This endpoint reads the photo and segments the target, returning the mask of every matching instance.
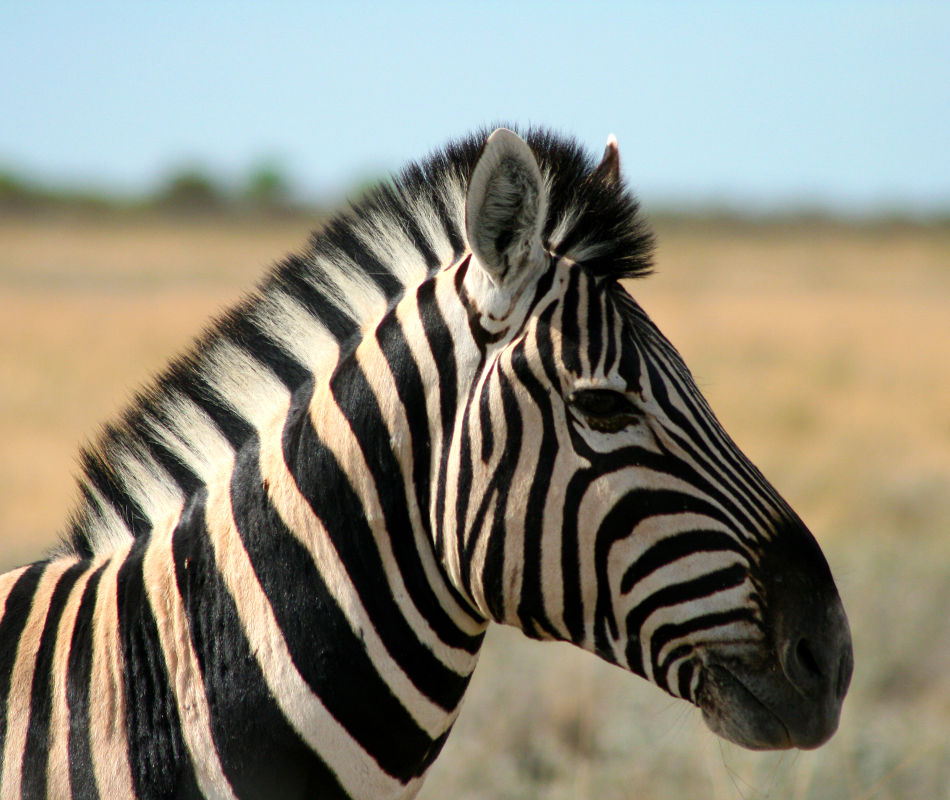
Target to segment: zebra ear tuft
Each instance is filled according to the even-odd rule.
[[[596,178],[607,184],[614,184],[620,181],[620,162],[618,141],[614,133],[608,136],[606,147],[601,161],[593,173]]]
[[[546,188],[536,158],[527,143],[511,130],[499,128],[489,136],[470,178],[466,201],[466,233],[474,256],[497,287],[518,285],[523,277],[545,263],[541,236],[547,210]]]

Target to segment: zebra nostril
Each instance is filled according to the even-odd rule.
[[[853,653],[850,640],[839,645],[829,644],[822,647],[821,639],[810,639],[804,636],[789,642],[780,659],[781,667],[786,677],[799,693],[814,699],[825,698],[841,701],[846,693],[853,673]]]
[[[811,695],[820,690],[825,683],[826,672],[812,642],[805,637],[800,637],[793,644],[789,643],[783,654],[782,667],[788,680],[800,691],[805,694]]]
[[[802,667],[807,672],[818,677],[822,676],[822,670],[812,650],[812,646],[807,639],[803,637],[798,642],[795,647],[795,656]]]

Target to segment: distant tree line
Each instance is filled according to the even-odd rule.
[[[46,185],[39,181],[0,168],[0,212],[38,213],[62,210],[95,211],[150,211],[194,213],[256,213],[279,214],[310,210],[314,204],[304,202],[295,194],[292,183],[282,168],[274,162],[263,162],[251,169],[244,180],[235,185],[222,181],[201,166],[186,166],[170,171],[153,190],[137,195],[126,195],[90,187],[76,188]]]
[[[64,212],[95,213],[116,213],[131,212],[226,216],[324,215],[345,198],[339,197],[319,202],[302,198],[285,170],[275,161],[257,162],[239,181],[225,181],[201,165],[186,165],[171,170],[150,190],[134,195],[87,187],[54,186],[0,166],[0,213],[38,214]],[[720,205],[666,205],[653,203],[646,206],[650,218],[659,225],[707,224],[717,227],[728,225],[792,224],[797,225],[916,225],[950,227],[950,210],[915,213],[908,210],[883,208],[875,212],[851,215],[816,205],[792,206],[772,211]],[[377,183],[377,175],[367,175],[353,183],[344,197],[354,201]]]

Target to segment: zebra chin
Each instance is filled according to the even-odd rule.
[[[697,702],[706,725],[716,734],[743,747],[754,750],[813,749],[825,743],[837,731],[844,692],[832,692],[817,697],[804,695],[786,678],[778,664],[774,662],[763,670],[752,671],[739,665],[710,664],[704,669]]]
[[[723,738],[747,748],[756,750],[787,749],[797,745],[785,721],[773,710],[758,699],[753,691],[738,677],[727,668],[719,665],[712,665],[705,670],[700,693],[697,701],[705,723],[712,731]],[[830,737],[837,725],[830,726],[825,738],[809,746],[817,746]]]

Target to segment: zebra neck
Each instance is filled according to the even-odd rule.
[[[412,296],[391,311],[351,354],[342,358],[332,373],[297,390],[281,427],[261,442],[259,466],[249,463],[248,485],[263,485],[277,512],[272,531],[259,534],[262,541],[275,534],[281,538],[285,521],[310,551],[308,558],[276,558],[294,573],[301,559],[300,575],[283,576],[298,604],[315,602],[313,610],[302,609],[326,668],[338,672],[333,691],[348,693],[351,664],[360,664],[360,651],[343,652],[343,643],[350,641],[367,649],[379,678],[367,679],[362,689],[354,683],[353,692],[369,691],[380,679],[401,706],[393,709],[394,718],[403,718],[405,750],[401,778],[421,774],[436,757],[457,715],[470,676],[475,667],[486,624],[452,584],[436,555],[431,529],[431,477],[438,474],[440,425],[430,422],[426,406],[440,403],[429,383],[429,367],[418,362],[406,320],[421,320]]]
[[[444,428],[454,426],[456,380],[466,367],[462,343],[452,341],[445,318],[432,313],[437,292],[445,295],[452,286],[451,269],[423,283],[388,312],[352,353],[343,357],[329,376],[297,393],[283,433],[283,457],[309,503],[328,529],[347,530],[347,570],[368,569],[397,598],[410,597],[412,608],[407,615],[418,614],[444,638],[457,644],[482,633],[486,623],[448,574],[435,546],[439,504],[445,500],[438,487],[444,479]]]

